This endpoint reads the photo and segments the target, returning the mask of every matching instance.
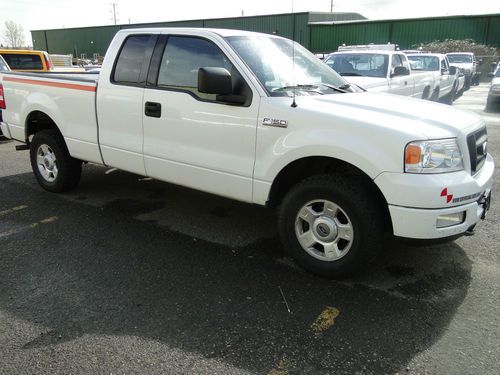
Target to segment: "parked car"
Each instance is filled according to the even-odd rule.
[[[465,78],[465,90],[469,89],[475,79],[476,73],[476,69],[477,65],[474,53],[470,52],[454,52],[452,53],[448,53],[446,54],[449,60],[450,66],[455,66],[459,68],[464,72]]]
[[[356,50],[346,51],[345,49],[341,52],[336,52],[330,55],[325,59],[325,63],[342,76],[349,82],[360,86],[369,91],[382,92],[425,99],[431,99],[436,85],[433,72],[425,72],[417,75],[413,74],[407,58],[405,54],[401,52],[388,50]]]
[[[469,231],[485,216],[490,202],[494,160],[486,152],[487,136],[484,121],[476,114],[440,104],[393,95],[365,92],[350,84],[299,44],[278,36],[234,30],[182,28],[121,29],[111,42],[98,79],[92,74],[28,74],[0,73],[4,119],[1,126],[7,137],[23,142],[29,150],[34,175],[42,187],[51,192],[62,192],[75,188],[79,182],[83,161],[97,163],[242,201],[279,208],[278,226],[283,246],[301,266],[322,276],[339,277],[349,274],[375,255],[386,234],[413,239],[452,239]]]
[[[7,63],[12,71],[30,72],[51,71],[53,67],[48,54],[44,51],[28,50],[0,49],[0,54]]]
[[[491,82],[490,88],[488,94],[486,108],[488,110],[494,109],[496,107],[500,106],[500,69],[497,69],[493,78]]]
[[[412,71],[417,75],[423,72],[432,72],[434,76],[434,89],[429,99],[437,101],[441,101],[447,104],[452,104],[457,92],[459,75],[456,67],[449,65],[448,59],[445,54],[422,53],[417,54],[407,54]]]

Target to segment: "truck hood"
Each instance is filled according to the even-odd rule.
[[[397,131],[419,135],[420,139],[455,137],[461,132],[465,133],[479,127],[481,123],[481,118],[473,112],[456,109],[451,106],[418,99],[383,93],[362,92],[358,93],[340,94],[316,96],[298,97],[297,102],[299,107],[306,107],[310,110],[330,116],[334,114],[347,119],[359,121],[385,128],[392,128]]]
[[[471,63],[450,63],[451,66],[453,66],[457,67],[461,69],[472,70],[473,68],[473,64]]]
[[[382,86],[387,86],[387,79],[383,77],[376,77],[354,76],[344,76],[343,78],[349,82],[357,85],[365,89],[369,89]]]

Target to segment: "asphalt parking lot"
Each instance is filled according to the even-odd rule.
[[[483,113],[488,86],[483,84],[466,92],[454,105],[480,113],[488,124],[489,150],[497,161],[492,207],[487,220],[479,224],[475,234],[444,245],[414,246],[388,240],[384,251],[367,272],[345,281],[327,281],[300,270],[285,254],[277,238],[274,212],[262,208],[235,202],[118,171],[86,165],[80,186],[71,194],[55,195],[41,190],[30,171],[27,152],[14,152],[14,142],[0,143],[0,374],[153,373],[190,374],[384,374],[399,373],[422,374],[500,374],[500,230],[500,113]]]

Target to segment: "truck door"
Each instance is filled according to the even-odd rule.
[[[99,137],[102,155],[106,164],[127,171],[145,175],[143,152],[143,101],[144,89],[149,63],[158,35],[131,35],[125,39],[115,61],[114,67],[110,73],[110,81],[104,80],[105,72],[100,73],[103,79],[99,81],[97,93],[97,108],[99,128]]]
[[[389,92],[398,95],[409,96],[413,94],[413,77],[410,76],[409,71],[409,65],[405,59],[406,65],[404,64],[402,59],[399,54],[393,54],[391,60],[391,66],[389,72]],[[398,67],[404,67],[408,68],[408,75],[393,76],[395,68]]]
[[[450,75],[448,61],[445,59],[441,59],[440,70],[441,68],[441,76],[440,93],[440,97],[447,95],[451,90],[453,86],[454,80],[454,76]]]
[[[144,155],[146,171],[149,176],[228,197],[246,201],[252,201],[252,179],[255,156],[256,131],[259,101],[228,57],[216,43],[201,37],[187,36],[162,36],[165,40],[158,44],[153,57],[143,102],[144,146]],[[218,67],[227,69],[232,75],[234,89],[247,98],[246,103],[229,103],[221,100],[215,95],[198,92],[198,70],[203,67]]]

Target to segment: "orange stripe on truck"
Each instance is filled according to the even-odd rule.
[[[22,78],[12,77],[4,77],[3,80],[6,81],[22,83],[28,84],[45,86],[70,89],[85,91],[96,92],[96,86],[90,86],[77,84],[67,83],[63,83],[48,81],[35,80]]]

